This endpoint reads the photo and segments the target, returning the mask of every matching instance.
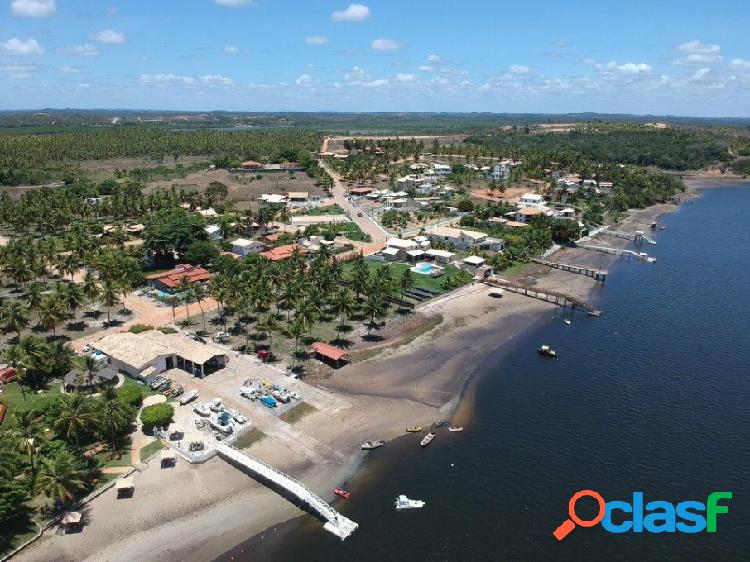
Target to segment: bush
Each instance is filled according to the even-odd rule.
[[[123,402],[129,405],[140,408],[143,400],[143,396],[140,388],[136,386],[124,386],[119,389],[118,394],[118,398]]]
[[[164,334],[176,334],[177,330],[169,326],[164,326],[166,327],[160,327],[158,330]]]
[[[174,413],[174,409],[170,404],[163,403],[145,407],[141,413],[141,420],[144,426],[153,427],[162,427],[168,425],[172,420]]]
[[[143,332],[150,331],[154,329],[155,328],[151,325],[135,324],[135,325],[131,326],[129,330],[131,332],[135,334],[139,334]]]

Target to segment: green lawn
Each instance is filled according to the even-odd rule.
[[[355,241],[369,242],[371,240],[370,236],[363,232],[356,223],[352,222],[336,223],[336,230],[349,239]]]
[[[161,440],[157,439],[157,440],[141,448],[140,455],[141,461],[144,461],[154,454],[165,447]]]
[[[314,207],[306,210],[305,214],[309,216],[336,215],[346,214],[345,210],[336,204],[324,207]]]
[[[139,388],[144,398],[154,394],[158,394],[158,392],[153,390],[146,384],[141,384],[134,379],[124,374],[124,383],[122,388],[133,386]]]
[[[95,455],[95,457],[100,463],[101,467],[128,467],[132,465],[131,454],[131,444],[129,442],[122,445],[124,446],[118,448],[118,452],[122,452],[122,458],[118,459],[115,455],[112,459],[112,451],[108,449]]]
[[[410,272],[415,288],[429,289],[442,293],[447,291],[443,287],[443,282],[447,277],[452,276],[459,272],[458,268],[451,264],[445,266],[445,275],[436,278],[426,275]],[[410,269],[412,265],[403,263],[382,262],[373,260],[364,260],[371,272],[376,271],[388,263],[391,264],[394,279],[398,282],[404,271]],[[354,266],[354,262],[349,262],[343,266],[345,271],[351,270]]]
[[[61,381],[59,379],[49,382],[46,388],[39,393],[24,386],[26,399],[24,399],[19,383],[15,383],[4,384],[0,399],[8,406],[8,413],[30,409],[36,410],[40,408],[51,399],[61,394]]]

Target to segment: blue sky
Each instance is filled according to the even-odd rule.
[[[274,111],[380,111],[617,112],[712,116],[750,116],[750,10],[745,0],[682,1],[534,0],[511,2],[500,0],[383,0],[354,2],[321,0],[0,0],[0,110],[54,107]]]

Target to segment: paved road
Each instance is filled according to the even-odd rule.
[[[379,224],[378,224],[359,208],[355,207],[347,197],[346,185],[341,180],[340,176],[332,171],[322,160],[320,164],[331,176],[334,180],[333,197],[334,201],[349,214],[353,222],[355,222],[364,233],[369,234],[372,240],[370,243],[363,245],[362,252],[366,255],[372,254],[382,250],[385,246],[388,235]],[[362,217],[357,215],[362,213]]]

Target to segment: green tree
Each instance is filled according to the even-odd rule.
[[[368,325],[368,335],[370,334],[372,329],[376,326],[376,319],[381,319],[386,314],[386,307],[382,295],[376,293],[370,295],[365,302],[363,309],[364,313],[369,320]]]
[[[69,452],[61,449],[53,457],[44,459],[41,464],[40,470],[35,483],[35,490],[56,501],[63,503],[71,503],[86,487],[87,471],[83,468],[82,463]]]
[[[141,412],[140,417],[144,426],[151,427],[163,427],[171,423],[174,413],[174,408],[169,404],[165,403],[161,403],[145,407]]]
[[[339,317],[339,323],[337,326],[337,341],[340,337],[340,332],[347,318],[352,312],[354,308],[354,298],[350,290],[342,287],[334,294],[331,304],[331,309]]]
[[[406,292],[414,288],[414,282],[413,278],[409,269],[405,269],[402,274],[399,280],[399,287],[401,294],[401,299],[403,300]]]
[[[11,301],[0,307],[0,320],[4,330],[16,333],[18,339],[20,339],[21,331],[27,328],[29,324],[28,308],[18,301]]]
[[[158,210],[145,222],[144,243],[146,249],[152,252],[169,252],[174,251],[182,257],[190,245],[197,241],[207,240],[208,236],[204,229],[204,223],[203,218],[180,208]]]
[[[119,432],[126,428],[131,423],[134,413],[133,407],[122,400],[117,390],[111,386],[107,386],[101,393],[98,403],[106,421],[106,426],[111,448],[114,452],[116,448],[116,438]]]
[[[64,439],[79,444],[82,436],[92,433],[96,426],[97,416],[93,406],[94,402],[81,393],[76,392],[63,395],[58,406],[53,426],[57,434]]]
[[[28,410],[11,413],[11,438],[15,444],[15,448],[28,456],[32,473],[36,473],[37,468],[35,461],[38,449],[46,439],[45,433],[42,424],[42,417],[39,413]]]

